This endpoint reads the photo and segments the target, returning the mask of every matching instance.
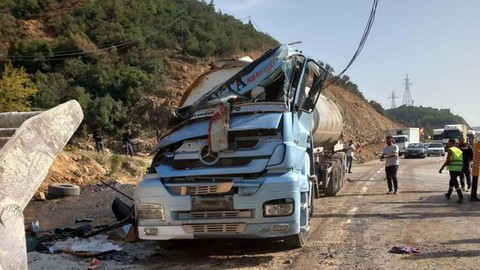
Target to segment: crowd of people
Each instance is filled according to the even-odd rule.
[[[132,139],[133,139],[130,127],[126,126],[128,127],[125,127],[125,131],[122,135],[122,148],[124,149],[124,153],[128,156],[133,157],[133,153]],[[104,153],[104,135],[100,126],[97,126],[96,130],[93,132],[92,136],[95,142],[95,148],[98,153]]]
[[[450,175],[449,187],[445,196],[449,201],[454,188],[458,195],[457,203],[462,203],[464,200],[463,192],[469,192],[472,187],[472,181],[471,170],[474,152],[471,144],[467,142],[464,138],[460,138],[458,144],[454,139],[450,139],[447,146],[448,152],[446,159],[439,171],[441,174],[446,166],[447,167]],[[399,194],[398,185],[397,172],[400,164],[399,159],[399,148],[396,144],[392,136],[386,136],[386,144],[383,149],[380,159],[381,161],[385,161],[385,171],[388,189],[387,194]],[[353,140],[349,140],[347,144],[344,145],[344,150],[346,153],[346,171],[351,174],[354,157],[355,147]],[[475,201],[480,200],[476,196],[472,196],[470,200]]]

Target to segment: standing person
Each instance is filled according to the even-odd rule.
[[[448,201],[452,193],[454,186],[459,197],[460,198],[456,201],[461,204],[464,200],[461,188],[459,186],[457,179],[462,173],[463,165],[463,153],[459,148],[455,147],[455,139],[449,139],[448,144],[448,152],[447,157],[445,162],[440,169],[438,173],[442,173],[442,171],[447,165],[450,174],[449,189],[447,193],[444,193]]]
[[[468,143],[466,142],[464,138],[460,138],[458,148],[462,151],[463,157],[463,167],[462,172],[460,176],[460,182],[462,190],[462,191],[466,191],[469,192],[470,190],[472,181],[471,176],[470,170],[471,166],[471,162],[473,161],[473,150],[472,146]],[[465,177],[466,179],[467,189],[465,189]]]
[[[132,157],[133,157],[133,148],[131,143],[132,137],[130,127],[126,127],[125,130],[125,131],[122,136],[122,140],[123,144],[126,148],[126,155]]]
[[[353,152],[355,151],[355,145],[353,144],[353,140],[349,140],[348,142],[349,143],[345,145],[344,148],[346,150],[347,168],[348,173],[352,173],[351,170],[354,156]]]
[[[397,173],[399,165],[399,149],[397,145],[392,142],[392,136],[386,136],[386,145],[383,149],[382,158],[381,156],[381,161],[385,160],[385,169],[388,187],[389,191],[386,194],[398,194],[398,186]]]
[[[100,126],[97,126],[96,130],[93,133],[93,137],[95,141],[96,149],[96,150],[99,154],[101,152],[102,154],[104,150],[103,137],[104,136]]]

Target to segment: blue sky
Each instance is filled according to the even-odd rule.
[[[380,0],[377,9],[376,18],[368,39],[361,54],[346,73],[359,88],[367,99],[378,101],[385,109],[390,108],[392,90],[399,97],[396,101],[397,106],[402,105],[404,90],[404,79],[407,73],[412,84],[410,90],[415,106],[442,108],[449,108],[452,113],[460,115],[472,126],[480,126],[480,45],[480,0]],[[321,60],[331,65],[337,73],[344,69],[354,53],[362,36],[369,15],[373,0],[300,0],[296,1],[278,0],[214,0],[216,9],[240,19],[251,17],[258,28],[284,44],[300,40],[303,43],[295,46],[314,58]]]

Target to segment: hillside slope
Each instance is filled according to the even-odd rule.
[[[361,157],[367,160],[373,159],[375,154],[382,150],[384,143],[384,139],[390,129],[395,128],[402,125],[394,122],[386,117],[380,114],[365,100],[359,96],[344,88],[339,86],[332,86],[325,90],[324,95],[333,100],[337,105],[343,117],[344,129],[344,140],[352,140],[358,143],[362,146]]]

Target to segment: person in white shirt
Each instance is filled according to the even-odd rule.
[[[355,151],[355,145],[353,144],[353,140],[349,140],[348,142],[349,143],[345,145],[344,148],[346,150],[346,154],[347,168],[348,173],[351,173],[351,170],[353,162],[354,156],[353,152]]]
[[[385,169],[388,187],[389,191],[386,194],[398,194],[398,186],[397,173],[399,165],[399,149],[397,145],[392,142],[393,141],[391,136],[386,136],[386,145],[383,149],[382,158],[381,156],[381,161],[385,160]]]

